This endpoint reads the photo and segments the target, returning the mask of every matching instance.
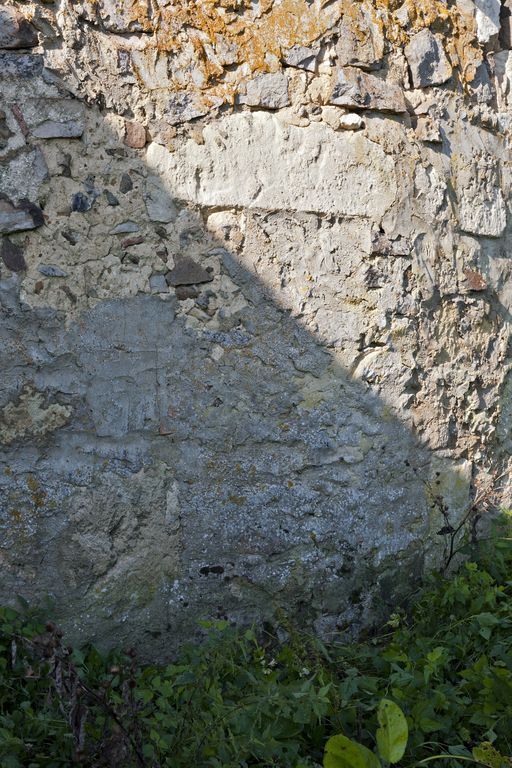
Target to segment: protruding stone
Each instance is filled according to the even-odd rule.
[[[382,79],[353,67],[344,67],[339,70],[336,82],[328,103],[353,109],[369,109],[386,112],[403,113],[407,111],[406,105],[403,93],[399,86],[394,83],[389,83]]]
[[[175,266],[166,276],[169,285],[174,287],[200,284],[213,281],[213,276],[200,265],[187,256],[178,260]]]
[[[34,229],[44,224],[44,218],[41,209],[36,205],[27,200],[23,200],[16,206],[4,197],[0,196],[0,233],[9,233],[19,231]]]
[[[26,271],[27,267],[21,247],[13,243],[5,236],[2,240],[2,244],[0,252],[1,257],[6,267],[14,272]]]
[[[419,116],[416,128],[416,135],[419,140],[434,143],[442,143],[442,138],[439,126],[430,115]]]
[[[286,65],[315,73],[320,48],[307,47],[297,44],[283,54],[283,60]]]
[[[377,22],[374,9],[370,3],[358,2],[352,4],[351,12],[345,14],[339,28],[339,37],[336,49],[339,66],[355,66],[367,69],[378,69],[384,56],[385,43],[382,25]]]
[[[141,123],[130,121],[125,121],[125,134],[124,141],[125,145],[131,148],[139,149],[144,147],[146,143],[146,128]]]
[[[37,126],[32,131],[32,135],[37,138],[47,139],[56,138],[79,138],[83,135],[84,127],[80,122],[73,120],[65,122],[61,122],[53,120],[47,120]]]
[[[177,216],[177,209],[168,191],[163,186],[159,178],[155,176],[150,176],[147,181],[144,195],[144,199],[149,219],[155,222],[169,223],[175,221]]]
[[[475,0],[475,16],[477,31],[477,38],[480,43],[487,44],[497,37],[500,31],[500,18],[501,4],[500,0]]]
[[[281,73],[260,74],[247,82],[246,90],[246,94],[239,97],[241,103],[257,107],[257,106],[269,109],[278,109],[286,107],[290,104],[290,100],[288,90],[288,79],[286,75]]]
[[[442,84],[449,80],[452,74],[452,68],[439,38],[428,29],[423,29],[412,37],[405,49],[405,55],[409,66],[414,87],[419,88]]]
[[[36,30],[28,20],[20,13],[11,7],[0,6],[0,48],[11,49],[30,48],[38,45],[38,36]]]
[[[341,130],[359,130],[363,128],[365,124],[363,119],[360,114],[354,113],[349,113],[341,115],[339,126]]]

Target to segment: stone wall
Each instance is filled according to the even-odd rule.
[[[3,599],[51,597],[71,634],[108,645],[133,639],[150,653],[165,655],[205,617],[274,621],[283,611],[325,635],[342,626],[357,630],[388,610],[422,572],[443,557],[442,518],[431,488],[443,496],[453,526],[462,518],[481,478],[508,469],[510,450],[510,234],[511,22],[509,0],[312,2],[297,0],[166,1],[9,2],[0,8],[0,361],[0,514]]]

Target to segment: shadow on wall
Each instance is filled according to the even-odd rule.
[[[369,220],[308,211],[297,188],[296,210],[266,210],[265,189],[261,189],[262,206],[195,205],[176,198],[172,190],[184,182],[153,167],[147,172],[141,153],[124,148],[112,133],[107,154],[91,139],[88,160],[76,153],[72,187],[92,202],[90,210],[54,215],[71,181],[57,176],[48,181],[44,210],[48,226],[29,235],[30,242],[44,245],[44,230],[55,227],[55,266],[63,253],[78,266],[95,246],[79,223],[103,221],[116,244],[103,260],[111,274],[111,298],[103,287],[106,279],[81,284],[88,297],[62,292],[63,310],[53,297],[45,307],[29,259],[27,276],[3,272],[0,287],[0,355],[5,445],[0,456],[0,501],[3,548],[2,599],[19,593],[34,601],[50,593],[70,633],[108,645],[135,642],[148,653],[165,656],[176,642],[194,634],[198,617],[219,617],[241,622],[274,621],[281,611],[325,634],[347,625],[356,630],[388,611],[442,550],[442,541],[432,534],[442,525],[430,506],[423,480],[437,470],[455,518],[468,495],[468,478],[420,442],[398,416],[393,403],[373,394],[372,363],[358,358],[350,372],[341,362],[343,349],[358,336],[361,308],[348,312],[348,271],[368,266],[364,244],[371,235]],[[115,192],[126,173],[136,183],[121,205],[131,205],[131,214],[109,204],[102,190],[108,178]],[[94,155],[106,167],[83,187],[82,171]],[[99,116],[89,108],[91,138]],[[127,288],[115,285],[123,274]],[[45,285],[60,279],[46,275]],[[144,274],[144,289],[136,281]]]

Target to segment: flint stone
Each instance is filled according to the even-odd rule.
[[[72,211],[83,213],[89,211],[92,207],[94,203],[94,197],[90,198],[87,194],[80,192],[79,192],[74,195],[73,196],[71,205]]]
[[[374,16],[374,10],[368,3],[354,3],[350,14],[345,14],[339,28],[339,38],[336,48],[339,66],[356,66],[365,69],[378,69],[384,56],[385,44],[384,35]]]
[[[315,73],[317,60],[320,50],[319,48],[315,48],[307,47],[297,44],[283,54],[283,60],[286,65]]]
[[[274,74],[263,74],[259,75],[247,82],[246,89],[246,94],[239,97],[240,103],[272,109],[284,108],[290,104],[290,100],[288,90],[288,77],[284,74],[276,73]]]
[[[442,84],[449,80],[452,74],[452,68],[444,51],[441,41],[428,29],[423,29],[412,37],[404,51],[410,70],[414,87],[419,88]]]
[[[0,48],[11,49],[30,48],[38,45],[38,36],[36,30],[28,20],[20,13],[11,7],[0,6]]]
[[[56,277],[60,278],[67,277],[68,273],[57,266],[53,265],[45,265],[41,264],[43,265],[39,265],[38,270],[41,274],[47,277]]]
[[[144,199],[149,219],[155,222],[169,223],[175,221],[177,216],[177,209],[172,199],[167,191],[163,187],[158,177],[149,177],[147,181],[144,195]]]
[[[394,83],[389,83],[373,75],[364,72],[354,67],[339,68],[337,79],[329,99],[329,104],[355,109],[370,109],[384,112],[405,113],[407,109],[403,93],[399,86]]]
[[[119,201],[118,199],[113,193],[106,189],[104,192],[108,205],[113,206],[117,206],[119,205]]]
[[[40,208],[27,200],[21,200],[17,207],[4,197],[0,197],[0,233],[8,233],[27,230],[34,229],[44,224],[44,218]]]
[[[26,271],[27,267],[21,247],[13,243],[6,237],[2,238],[1,257],[6,267],[14,272]]]
[[[213,279],[212,275],[201,266],[188,257],[184,257],[178,261],[173,269],[168,272],[166,276],[169,285],[174,287],[179,286],[193,285],[211,282]]]
[[[60,122],[52,120],[46,120],[32,130],[32,134],[37,138],[45,139],[58,138],[80,138],[83,134],[85,126],[77,121]]]
[[[128,221],[120,223],[110,230],[109,234],[113,235],[117,234],[134,233],[140,231],[140,227],[135,222],[128,220]]]
[[[133,189],[133,181],[128,173],[123,173],[121,179],[119,188],[121,193],[125,194]]]

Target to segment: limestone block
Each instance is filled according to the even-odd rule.
[[[428,29],[424,29],[413,36],[405,48],[405,54],[411,73],[414,88],[421,88],[436,85],[441,85],[451,78],[452,68],[445,53],[441,39]]]
[[[38,36],[36,30],[28,20],[19,12],[9,6],[0,6],[0,48],[9,49],[15,49],[30,48],[38,45]]]
[[[497,37],[500,30],[500,18],[501,4],[500,0],[474,0],[475,4],[475,15],[477,30],[477,37],[479,42],[485,44],[489,43],[492,39]]]
[[[153,142],[147,149],[147,162],[152,171],[162,175],[174,197],[203,205],[312,211],[381,218],[395,200],[397,189],[394,162],[377,144],[368,140],[359,132],[333,132],[328,126],[318,123],[305,128],[282,124],[275,116],[267,112],[228,115],[203,129],[204,145],[190,139],[172,152]]]
[[[283,53],[283,61],[286,65],[311,72],[315,72],[317,65],[317,61],[320,50],[318,47],[308,47],[297,44]]]
[[[329,99],[328,103],[352,109],[368,109],[386,112],[402,113],[407,111],[403,92],[397,84],[388,82],[373,75],[364,72],[354,67],[345,67],[338,70],[337,78]]]
[[[37,200],[41,186],[48,177],[48,168],[42,150],[37,147],[32,150],[21,150],[7,163],[0,165],[0,192],[5,194],[13,200],[20,200],[25,198],[31,200]]]
[[[382,26],[375,17],[375,10],[369,2],[354,3],[350,13],[345,13],[339,28],[339,37],[336,49],[339,66],[351,65],[368,69],[378,69],[384,56],[385,42]]]
[[[284,108],[290,104],[290,99],[288,91],[288,77],[284,74],[278,73],[262,74],[248,81],[246,87],[246,93],[239,96],[240,102],[251,106],[257,106],[272,109]]]

